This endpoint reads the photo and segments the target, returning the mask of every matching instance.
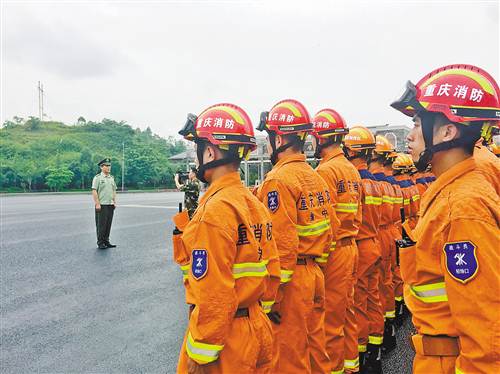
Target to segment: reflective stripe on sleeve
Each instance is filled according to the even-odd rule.
[[[412,201],[416,201],[420,199],[420,195],[415,195],[411,197]]]
[[[336,247],[336,242],[332,242],[330,246],[330,252],[331,252],[335,251]]]
[[[358,344],[358,352],[361,352],[362,353],[367,351],[367,345],[365,344]]]
[[[382,202],[385,203],[393,204],[394,203],[394,199],[392,197],[385,195],[382,198]]]
[[[262,261],[255,263],[237,263],[233,264],[233,278],[238,279],[244,277],[263,277],[269,274],[268,273],[266,265],[266,261]]]
[[[457,367],[455,365],[455,374],[465,374],[465,372],[464,372]]]
[[[261,301],[261,305],[263,310],[266,314],[270,312],[271,312],[272,307],[274,303],[274,301]]]
[[[387,311],[385,314],[385,318],[394,318],[396,317],[395,310],[391,310],[393,311]]]
[[[329,257],[329,253],[321,253],[323,254],[319,257],[316,257],[315,260],[315,262],[320,263],[327,263],[328,257]]]
[[[186,343],[186,350],[189,357],[195,360],[200,361],[204,363],[209,363],[217,360],[220,353],[224,346],[222,345],[209,344],[197,342],[193,339],[189,331],[188,336]]]
[[[336,211],[338,212],[355,213],[358,211],[358,203],[336,203],[335,210]]]
[[[404,199],[403,202],[404,205],[409,205],[410,203],[410,199]]]
[[[368,205],[381,205],[382,203],[382,199],[381,197],[371,196],[367,195],[366,197],[365,195],[365,204]]]
[[[286,283],[291,281],[293,273],[293,270],[289,270],[281,269],[280,271],[281,283]]]
[[[344,360],[344,368],[350,370],[359,368],[359,357],[354,360]]]
[[[377,336],[369,335],[368,340],[369,344],[380,345],[383,343],[383,337],[381,336]]]
[[[330,229],[330,220],[326,219],[310,225],[296,225],[297,232],[298,236],[313,236],[318,235]]]
[[[394,203],[397,204],[403,204],[403,197],[395,197],[394,199]]]
[[[436,283],[416,286],[410,285],[410,291],[413,296],[422,301],[426,303],[444,302],[448,301],[445,284],[445,282],[440,282]]]
[[[183,280],[186,280],[188,277],[190,264],[186,264],[188,265],[181,265],[180,267],[182,272],[183,278]]]

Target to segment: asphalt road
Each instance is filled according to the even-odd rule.
[[[96,249],[93,205],[90,195],[34,195],[2,197],[0,230],[1,242],[0,274],[1,278],[0,372],[8,373],[174,373],[187,315],[180,272],[172,260],[170,235],[173,228],[171,220],[182,197],[181,193],[143,193],[119,195],[110,240],[119,247],[102,251]],[[385,373],[409,373],[411,365],[410,352],[406,344],[401,344],[401,348],[390,354],[384,362]],[[407,343],[403,335],[408,335],[410,328],[408,323],[400,332],[399,341]]]

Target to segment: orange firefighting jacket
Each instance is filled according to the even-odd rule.
[[[280,283],[279,259],[274,239],[271,217],[261,202],[246,189],[241,182],[239,173],[235,172],[226,175],[213,182],[203,196],[193,217],[180,237],[181,243],[177,240],[174,257],[183,267],[187,266],[186,282],[188,303],[195,305],[189,321],[186,350],[189,357],[201,364],[215,361],[223,348],[225,340],[237,309],[250,306],[260,301],[265,312],[270,310]]]
[[[380,189],[382,193],[382,203],[380,207],[381,217],[380,226],[386,226],[392,225],[393,221],[393,212],[394,204],[395,192],[391,184],[387,179],[384,173],[383,167],[379,167],[371,171],[373,175],[378,184]]]
[[[457,373],[489,373],[500,372],[500,277],[498,271],[500,260],[498,248],[500,213],[500,199],[490,184],[484,182],[484,177],[472,157],[452,167],[438,178],[428,189],[422,201],[420,220],[414,232],[416,246],[401,250],[401,270],[405,286],[405,301],[413,315],[413,322],[419,334],[434,335],[445,335],[459,338],[460,354],[456,362]]]
[[[378,231],[381,218],[382,193],[375,178],[367,169],[367,165],[365,161],[358,161],[356,165],[355,165],[361,177],[361,190],[362,212],[362,221],[356,241],[377,237]]]
[[[418,208],[416,204],[420,197],[415,195],[419,195],[415,192],[414,186],[407,175],[403,174],[399,175],[396,175],[395,178],[398,182],[400,186],[403,196],[403,205],[405,213],[405,219],[409,220],[411,228],[414,228],[416,224],[418,212]]]
[[[336,241],[349,237],[356,237],[362,220],[360,183],[361,185],[361,179],[359,173],[355,167],[346,159],[342,150],[339,148],[332,151],[322,158],[316,170],[326,182],[330,190],[334,209],[340,224],[335,235]]]
[[[424,173],[418,172],[414,175],[414,179],[413,181],[417,187],[420,197],[420,200],[424,192],[426,191],[428,187],[428,183]]]
[[[479,146],[475,146],[473,157],[475,158],[478,169],[482,172],[484,177],[494,188],[497,194],[500,194],[500,160],[491,152],[485,147],[481,145]]]
[[[303,154],[289,155],[281,159],[275,164],[258,190],[257,195],[271,213],[274,233],[279,254],[281,271],[281,283],[287,283],[291,281],[296,264],[298,256],[310,256],[318,258],[322,262],[326,262],[333,239],[331,224],[335,227],[339,226],[338,220],[331,206],[331,199],[328,187],[324,181],[307,163]]]
[[[392,218],[393,223],[398,230],[401,231],[401,215],[400,211],[403,206],[404,199],[403,198],[403,193],[401,188],[399,184],[394,177],[387,169],[385,172],[386,178],[392,186],[393,190],[393,209],[392,214],[393,220]]]

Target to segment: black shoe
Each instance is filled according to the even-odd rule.
[[[98,247],[98,249],[107,249],[108,247],[104,244],[99,244]]]
[[[402,326],[404,319],[404,314],[403,316],[404,310],[403,302],[401,301],[396,301],[395,312],[396,316],[395,321],[395,326],[399,328],[400,327]]]
[[[385,320],[384,330],[383,343],[382,347],[382,351],[384,354],[388,353],[393,350],[396,346],[396,333],[394,323],[395,323],[393,318],[389,318]]]
[[[362,373],[363,373],[364,366],[364,362],[365,352],[359,352],[359,372]]]
[[[364,362],[363,369],[362,373],[367,374],[383,374],[382,368],[381,357],[381,345],[368,344],[366,353],[364,358]]]
[[[113,248],[117,247],[117,246],[108,242],[106,244],[107,249],[108,248]]]

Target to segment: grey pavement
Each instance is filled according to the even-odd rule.
[[[119,247],[106,250],[96,250],[93,204],[90,195],[1,196],[1,211],[0,234],[1,242],[0,373],[174,373],[178,355],[187,320],[187,313],[180,271],[172,260],[171,235],[173,227],[171,219],[183,194],[169,192],[125,194],[119,196],[110,238]],[[409,373],[411,365],[410,351],[405,343],[401,348],[389,355],[384,363],[387,373]],[[400,341],[406,341],[402,335],[408,335],[410,328],[408,323],[400,333]]]

